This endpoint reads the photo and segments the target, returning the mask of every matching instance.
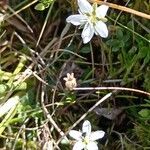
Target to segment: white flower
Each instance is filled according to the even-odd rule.
[[[63,78],[66,82],[65,83],[66,88],[70,90],[74,90],[72,89],[75,88],[77,85],[76,78],[74,77],[74,73],[68,74],[70,73],[67,73],[67,77]]]
[[[91,4],[86,0],[78,0],[79,11],[78,9],[79,14],[69,16],[66,20],[69,23],[71,23],[76,26],[80,25],[83,26],[84,24],[84,27],[81,35],[83,40],[83,42],[84,44],[89,42],[95,33],[95,34],[100,36],[104,38],[106,38],[108,35],[108,31],[107,27],[105,23],[108,20],[105,18],[108,8],[108,6],[104,5],[97,7],[97,5],[95,2],[91,7]]]
[[[91,125],[89,121],[87,119],[83,124],[81,133],[80,131],[72,130],[69,132],[69,135],[77,141],[73,147],[73,150],[83,150],[81,149],[88,150],[98,150],[98,147],[96,141],[97,140],[103,137],[105,133],[104,131],[99,131],[91,132]]]

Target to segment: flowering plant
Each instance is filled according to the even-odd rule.
[[[73,150],[83,150],[81,149],[88,150],[98,150],[98,148],[96,140],[97,140],[103,137],[105,133],[105,132],[100,130],[100,131],[91,132],[91,123],[87,120],[85,121],[84,122],[82,127],[82,131],[71,130],[69,133],[70,136],[76,140],[76,142],[74,146],[73,145]]]
[[[84,44],[89,42],[95,33],[95,34],[100,36],[104,38],[106,38],[108,35],[108,31],[107,27],[105,23],[108,20],[105,18],[108,8],[108,6],[104,5],[97,7],[97,3],[95,3],[92,5],[86,0],[78,0],[77,3],[78,1],[79,11],[78,9],[79,14],[72,15],[67,18],[66,21],[69,23],[71,23],[76,26],[81,25],[79,26],[84,26],[81,36],[82,36],[83,42]]]

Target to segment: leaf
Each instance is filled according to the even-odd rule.
[[[137,50],[137,47],[133,46],[129,51],[128,53],[131,54],[135,54]]]
[[[119,51],[119,47],[113,47],[112,50],[112,52],[116,52]]]
[[[148,109],[143,109],[137,113],[142,117],[145,118],[149,117],[150,113],[150,110]]]
[[[149,50],[144,60],[144,64],[146,64],[150,62],[150,52]]]
[[[128,33],[126,36],[125,34],[122,38],[122,40],[124,43],[128,41],[130,37],[130,35]]]
[[[89,51],[91,51],[89,46],[88,45],[83,47],[80,49],[80,52],[86,54],[91,52]]]
[[[149,49],[150,48],[143,46],[145,47],[140,48],[139,55],[138,53],[139,57],[139,58],[143,58],[146,57],[147,53],[148,55]]]
[[[0,95],[5,93],[6,92],[8,87],[4,84],[0,84]]]
[[[45,5],[42,3],[38,3],[35,7],[36,10],[43,11],[45,9]]]
[[[123,33],[121,29],[118,29],[116,32],[117,37],[118,39],[122,39],[123,37]]]

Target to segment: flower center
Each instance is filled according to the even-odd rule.
[[[87,14],[88,17],[91,23],[94,25],[97,24],[95,23],[99,21],[106,22],[107,20],[107,18],[103,17],[98,17],[96,11],[97,7],[97,3],[94,3],[93,6],[93,11],[92,12]]]
[[[91,15],[89,19],[90,19],[90,21],[94,24],[98,21],[96,15]]]
[[[85,136],[83,140],[83,143],[86,145],[90,142],[89,137]]]

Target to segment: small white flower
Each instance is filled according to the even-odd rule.
[[[72,130],[69,132],[69,135],[77,141],[73,147],[73,150],[83,150],[81,149],[88,150],[98,150],[98,148],[96,140],[100,139],[104,136],[105,132],[103,131],[99,131],[91,132],[91,125],[89,121],[87,119],[83,124],[81,133],[80,131]]]
[[[97,5],[95,2],[91,7],[91,4],[86,0],[78,0],[77,3],[78,1],[79,11],[78,9],[79,14],[69,16],[66,20],[69,23],[71,23],[76,26],[80,25],[83,26],[84,24],[84,27],[81,35],[83,40],[83,42],[84,44],[89,42],[95,33],[95,34],[100,36],[104,38],[106,38],[108,35],[108,31],[107,27],[105,23],[108,20],[105,18],[108,8],[108,6],[104,5],[97,7]]]
[[[74,90],[72,89],[75,88],[77,85],[76,78],[74,77],[74,73],[68,74],[70,73],[67,73],[67,77],[63,78],[66,82],[65,83],[66,88],[70,90]]]

